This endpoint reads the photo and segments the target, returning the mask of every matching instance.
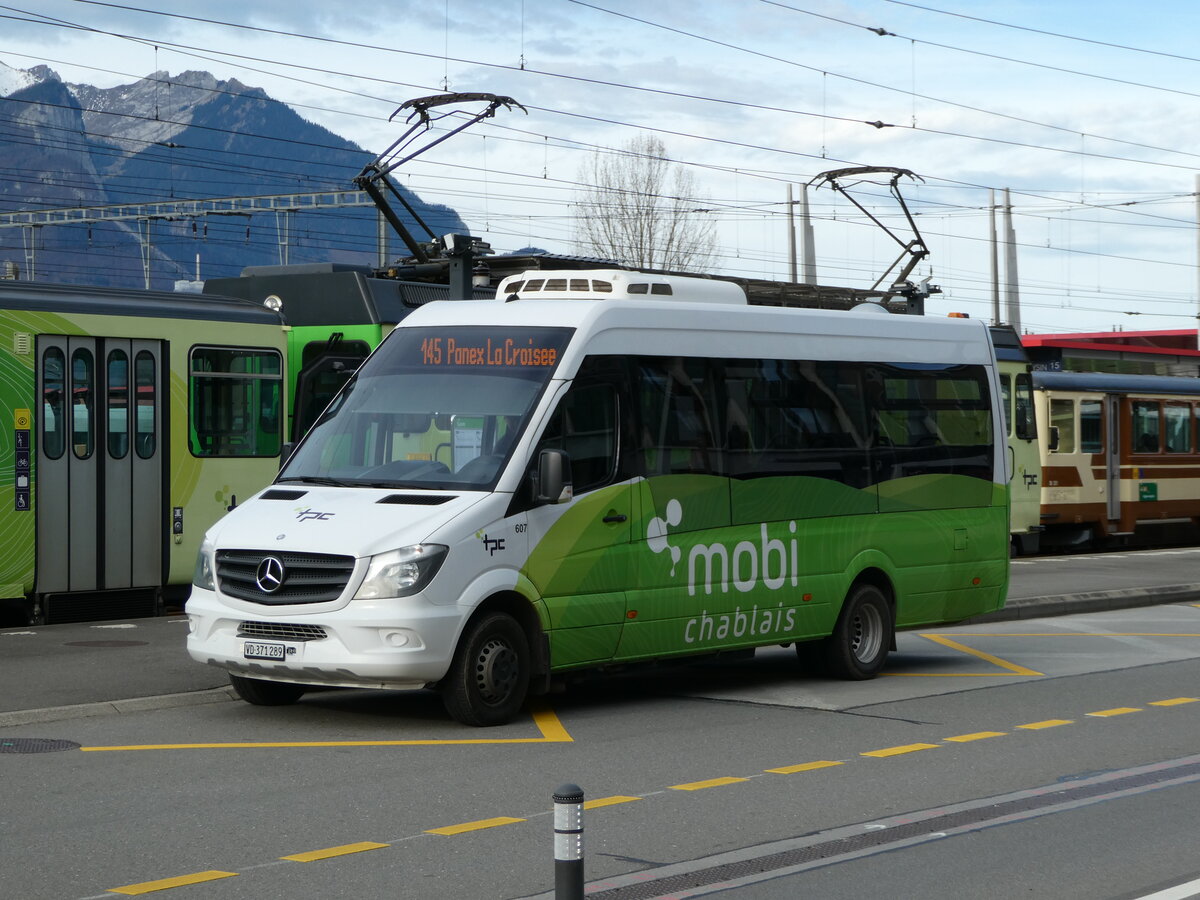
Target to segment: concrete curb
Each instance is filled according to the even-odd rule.
[[[0,727],[59,721],[64,720],[206,704],[228,701],[237,698],[230,686],[207,690],[55,707],[0,712]]]
[[[1200,584],[1185,584],[1160,587],[1091,592],[1045,597],[1009,599],[1000,611],[971,618],[959,624],[970,624],[1007,621],[1150,606],[1194,602],[1200,602]]]

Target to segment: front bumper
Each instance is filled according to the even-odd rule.
[[[245,604],[227,605],[217,593],[193,586],[186,608],[189,624],[187,648],[191,658],[243,676],[275,681],[328,686],[415,690],[441,679],[448,670],[464,613],[459,607],[434,605],[415,597],[374,601],[354,601],[332,612],[315,613],[294,607],[245,608]],[[246,643],[284,645],[283,660],[246,659]]]

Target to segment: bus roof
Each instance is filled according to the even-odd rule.
[[[791,359],[855,359],[916,364],[991,364],[994,359],[989,334],[983,320],[931,319],[923,317],[887,315],[857,315],[852,312],[753,306],[726,306],[680,299],[671,303],[619,299],[595,303],[580,303],[575,300],[516,299],[490,302],[436,302],[413,312],[398,327],[508,326],[523,327],[561,326],[585,333],[590,353],[663,356],[668,355]],[[565,359],[578,351],[568,350]]]

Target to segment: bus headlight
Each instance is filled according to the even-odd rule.
[[[192,583],[197,587],[212,591],[216,591],[215,578],[215,572],[214,549],[211,543],[206,538],[202,543],[197,558]]]
[[[408,596],[424,589],[433,578],[443,562],[448,550],[447,546],[432,544],[420,544],[401,548],[374,556],[371,560],[364,580],[355,595],[355,599],[376,599]]]

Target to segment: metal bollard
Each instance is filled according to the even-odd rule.
[[[555,900],[582,900],[584,891],[583,824],[582,816],[584,792],[578,785],[568,783],[559,787],[553,795],[554,815]]]

